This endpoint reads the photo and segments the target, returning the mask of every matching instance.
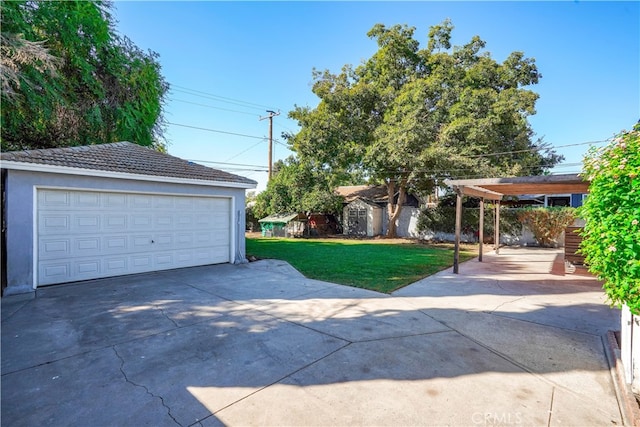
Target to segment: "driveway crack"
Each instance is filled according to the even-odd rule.
[[[520,300],[526,298],[526,296],[521,296],[517,298],[514,298],[516,299],[506,301],[500,304],[490,311],[488,311],[488,313],[492,313],[496,311],[503,306]]]
[[[160,305],[155,305],[156,308],[160,311],[163,316],[173,323],[176,328],[178,328],[181,326],[177,324],[177,322],[170,317],[168,315]]]
[[[554,399],[555,391],[555,387],[552,388],[550,403],[549,414],[547,426],[550,427],[552,418],[553,408]]]
[[[169,416],[178,426],[183,427],[176,419],[171,413],[171,409],[165,402],[162,396],[153,394],[146,386],[134,382],[129,379],[124,369],[124,365],[125,361],[123,357],[117,352],[116,346],[112,346],[113,351],[120,361],[120,365],[119,369],[124,378],[127,383],[131,384],[136,387],[139,387],[145,390],[146,393],[155,398],[159,399],[163,407],[165,407]]]

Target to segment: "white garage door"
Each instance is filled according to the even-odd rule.
[[[65,190],[39,189],[37,193],[37,284],[42,285],[184,267],[229,262],[231,247],[231,203],[229,198]]]

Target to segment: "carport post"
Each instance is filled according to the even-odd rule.
[[[500,239],[499,227],[500,219],[500,200],[496,200],[495,205],[495,218],[494,239],[494,243],[495,253],[499,255]]]
[[[484,226],[484,198],[481,198],[479,208],[479,228],[478,232],[479,246],[479,254],[478,258],[479,262],[483,262],[483,248]]]
[[[460,241],[461,227],[462,205],[462,191],[459,187],[455,189],[457,195],[456,202],[456,210],[455,231],[454,250],[454,254],[453,273],[458,275],[459,271],[459,261]]]

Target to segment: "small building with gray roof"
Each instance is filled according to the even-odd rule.
[[[33,292],[41,286],[130,274],[218,263],[239,263],[245,261],[244,220],[245,189],[256,188],[256,181],[198,164],[128,142],[119,143],[1,153],[0,160],[2,175],[2,247],[3,295]]]

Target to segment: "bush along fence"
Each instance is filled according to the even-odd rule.
[[[636,124],[633,131],[620,133],[608,146],[590,149],[584,160],[583,174],[591,181],[589,194],[580,210],[580,215],[587,221],[582,234],[581,252],[585,255],[590,271],[604,281],[603,287],[611,304],[622,308],[621,325],[621,354],[627,382],[632,384],[632,390],[636,393],[640,393],[640,135],[640,124]]]
[[[574,208],[563,207],[543,208],[516,208],[500,207],[500,228],[501,244],[552,247],[556,247],[562,243],[560,239],[565,228],[573,223],[576,217]],[[437,206],[423,209],[420,214],[418,228],[426,239],[453,241],[453,234],[455,230],[455,207],[445,206]],[[464,208],[462,212],[462,229],[463,241],[470,242],[477,242],[479,234],[478,226],[479,222],[479,208]],[[495,216],[495,210],[489,205],[484,212],[484,243],[493,243]]]

